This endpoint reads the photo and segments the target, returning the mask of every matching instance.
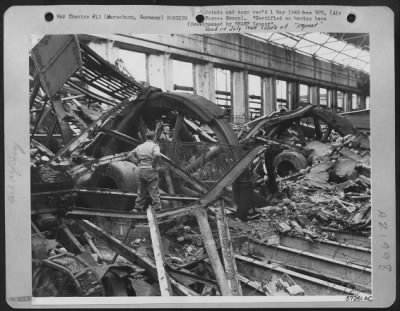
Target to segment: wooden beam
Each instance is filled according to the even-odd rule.
[[[206,211],[203,208],[199,208],[194,211],[202,236],[203,242],[209,257],[211,265],[216,276],[216,278],[220,291],[223,296],[231,296],[232,292],[230,288],[221,262],[219,256],[216,246],[209,223],[207,217]]]
[[[242,290],[238,279],[237,270],[233,249],[230,236],[229,228],[226,220],[223,203],[219,207],[217,210],[217,222],[220,240],[222,252],[226,274],[227,279],[233,295],[238,296],[242,296]]]
[[[153,207],[149,206],[147,209],[147,214],[154,255],[158,275],[158,279],[160,288],[161,296],[170,296],[173,294],[169,276],[165,269],[165,264],[166,266],[165,260],[163,246],[159,229],[156,216]]]

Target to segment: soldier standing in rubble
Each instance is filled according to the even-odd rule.
[[[161,155],[159,146],[154,142],[155,134],[152,130],[146,133],[146,142],[139,145],[128,154],[128,160],[138,165],[139,173],[138,195],[135,202],[135,208],[130,212],[135,212],[144,211],[148,196],[151,199],[153,208],[157,209],[161,209],[159,187],[158,164]]]
[[[268,177],[266,181],[266,190],[270,196],[275,194],[279,192],[279,189],[277,179],[276,181],[277,175],[276,169],[273,165],[274,158],[283,150],[280,146],[273,144],[266,146],[266,148],[264,154],[264,161],[266,172]]]

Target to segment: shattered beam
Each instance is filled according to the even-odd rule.
[[[222,252],[226,274],[228,281],[228,283],[232,291],[232,294],[238,296],[242,296],[242,290],[238,279],[237,270],[231,239],[228,224],[226,220],[223,204],[221,204],[217,211],[217,222],[220,239]]]
[[[210,262],[214,272],[222,295],[225,296],[231,296],[232,293],[227,280],[216,246],[209,223],[207,218],[206,209],[200,208],[195,211],[195,215],[197,220],[202,237],[204,245],[208,254]]]

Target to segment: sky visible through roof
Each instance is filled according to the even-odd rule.
[[[370,69],[370,55],[369,50],[365,49],[365,45],[358,44],[364,41],[363,39],[368,40],[369,35],[364,33],[356,34],[352,37],[347,37],[346,41],[338,39],[336,33],[334,38],[327,33],[313,32],[315,33],[296,33],[288,32],[286,33],[252,33],[247,35],[260,40],[264,40],[277,45],[289,48],[301,53],[339,64],[344,66],[354,68],[369,73]]]

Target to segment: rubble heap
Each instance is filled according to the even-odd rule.
[[[325,239],[335,240],[335,236],[332,230],[356,231],[369,234],[371,227],[371,212],[370,153],[368,137],[363,134],[340,137],[333,136],[331,143],[322,143],[318,141],[311,141],[304,147],[308,152],[308,159],[309,166],[291,175],[279,179],[282,199],[272,199],[269,205],[256,209],[262,218],[271,220],[275,229],[280,232],[303,236],[312,239],[317,237]]]

